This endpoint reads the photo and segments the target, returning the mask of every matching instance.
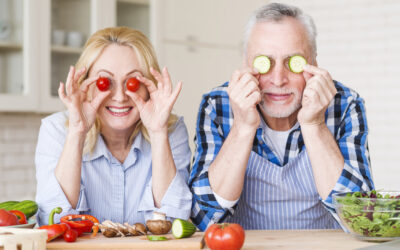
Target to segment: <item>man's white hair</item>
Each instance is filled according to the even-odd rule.
[[[315,58],[317,54],[316,38],[317,34],[316,27],[312,18],[308,15],[303,12],[300,8],[293,6],[285,4],[279,3],[272,3],[263,6],[255,11],[250,18],[247,24],[245,29],[243,42],[244,47],[244,52],[246,55],[247,46],[249,37],[251,32],[253,28],[256,23],[271,21],[277,22],[281,21],[284,17],[290,17],[294,18],[303,24],[306,31],[312,55]]]

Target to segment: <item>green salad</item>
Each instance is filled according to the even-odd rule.
[[[399,193],[387,192],[378,193],[375,189],[366,193],[357,192],[337,195],[335,196],[336,210],[341,219],[347,226],[349,230],[360,235],[371,237],[400,237],[400,197]]]

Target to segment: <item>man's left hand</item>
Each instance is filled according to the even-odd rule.
[[[302,125],[317,125],[321,124],[325,122],[325,113],[327,108],[337,92],[332,79],[328,71],[309,64],[304,66],[304,70],[303,75],[306,81],[306,85],[304,90],[302,100],[302,107],[298,114],[298,121],[302,127]]]

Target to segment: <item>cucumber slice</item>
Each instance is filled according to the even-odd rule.
[[[174,237],[179,239],[180,238],[189,237],[195,233],[196,229],[196,228],[191,222],[184,220],[180,219],[176,219],[173,221],[172,228],[172,233]]]
[[[297,55],[290,57],[289,62],[289,69],[294,73],[299,73],[303,72],[303,68],[307,63],[306,59],[303,56]]]
[[[261,55],[255,58],[253,62],[253,66],[260,74],[264,74],[268,72],[270,68],[271,64],[270,60],[267,56]]]
[[[153,241],[164,241],[169,239],[164,236],[149,235],[147,236],[148,240]]]

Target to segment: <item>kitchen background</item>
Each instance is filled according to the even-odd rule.
[[[189,131],[192,150],[197,110],[202,94],[229,79],[233,70],[241,66],[241,36],[247,19],[252,11],[263,4],[272,1],[258,0],[56,0],[0,0],[0,201],[34,199],[36,189],[34,155],[40,121],[46,115],[63,109],[56,90],[60,81],[65,79],[68,66],[77,60],[85,39],[96,30],[108,26],[125,25],[140,29],[151,38],[158,54],[161,66],[168,66],[174,81],[183,80],[184,86],[175,108],[175,112],[184,116]],[[328,69],[333,77],[358,91],[365,98],[370,131],[369,142],[373,173],[377,189],[400,190],[400,143],[400,100],[399,96],[400,84],[398,78],[400,62],[400,0],[343,0],[329,1],[307,0],[282,1],[301,7],[314,18],[318,31],[318,60],[320,67]]]

